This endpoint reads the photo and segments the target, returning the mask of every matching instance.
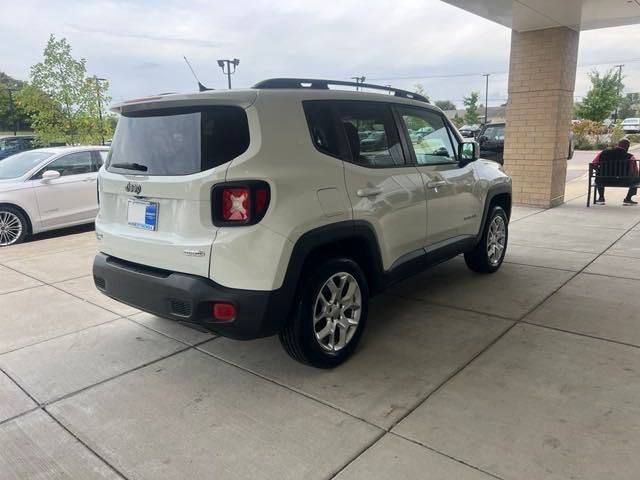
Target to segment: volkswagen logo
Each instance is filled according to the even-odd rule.
[[[138,194],[140,194],[142,188],[140,184],[133,183],[129,182],[126,186],[125,188],[126,192]]]

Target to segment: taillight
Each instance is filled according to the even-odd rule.
[[[217,321],[231,321],[235,319],[236,314],[236,310],[235,305],[225,302],[217,302],[212,304],[211,309],[211,314],[213,319]]]
[[[229,226],[252,225],[258,223],[264,216],[268,208],[270,200],[270,189],[268,183],[261,181],[248,181],[221,184],[214,187],[212,194],[212,219],[214,224],[218,226]]]

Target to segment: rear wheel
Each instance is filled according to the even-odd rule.
[[[356,348],[366,324],[368,299],[369,294],[366,278],[358,264],[349,259],[334,258],[324,262],[311,274],[302,289],[295,312],[279,335],[282,346],[294,360],[320,368],[333,368],[344,362]]]
[[[467,265],[471,270],[482,273],[492,273],[498,270],[503,262],[506,252],[508,237],[508,218],[503,208],[499,206],[493,206],[490,212],[485,225],[482,237],[480,241],[473,251],[466,253],[464,257]]]
[[[25,238],[27,234],[27,221],[23,214],[18,210],[9,206],[0,207],[0,247],[21,243]]]

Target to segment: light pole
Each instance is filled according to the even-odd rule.
[[[95,83],[97,104],[98,109],[99,123],[99,128],[101,139],[101,145],[105,144],[103,124],[102,109],[101,99],[100,84],[99,82],[108,80],[104,78],[99,78],[94,75],[93,79]]]
[[[618,101],[616,105],[616,109],[614,115],[614,121],[617,122],[619,113],[619,107],[621,88],[622,74],[622,70],[625,65],[623,64],[619,64],[621,65],[616,65],[615,68],[618,68],[618,74],[617,91]]]
[[[360,84],[365,82],[366,78],[365,76],[359,76],[361,77],[355,76],[350,78],[356,81],[356,84]],[[357,85],[356,87],[356,91],[359,91],[359,87]]]
[[[484,124],[486,125],[488,121],[488,98],[489,78],[490,74],[488,72],[487,74],[483,74],[483,75],[486,79],[485,94],[485,107]]]
[[[220,68],[222,69],[223,73],[227,75],[228,79],[228,88],[231,89],[231,76],[235,71],[239,64],[240,60],[236,58],[232,59],[234,60],[224,59],[218,60],[217,62]],[[227,68],[225,72],[225,64]],[[233,71],[231,68],[233,65]]]

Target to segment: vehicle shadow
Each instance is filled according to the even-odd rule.
[[[84,233],[94,231],[95,227],[94,223],[87,224],[59,229],[36,234],[30,236],[25,240],[25,244],[53,238],[62,237],[69,235]]]

